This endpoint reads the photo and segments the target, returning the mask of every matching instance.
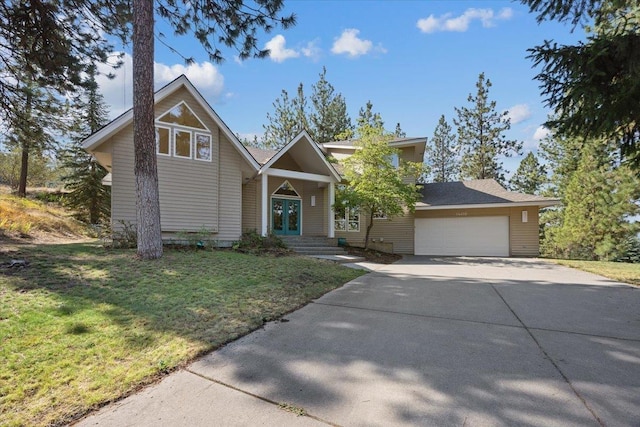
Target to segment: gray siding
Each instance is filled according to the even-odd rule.
[[[186,90],[180,89],[156,105],[156,118],[184,100],[210,131],[212,138],[212,162],[163,156],[157,156],[161,215],[161,225],[164,237],[168,233],[186,231],[199,231],[204,228],[215,233],[213,238],[224,241],[237,240],[241,233],[242,185],[241,171],[243,159],[227,138],[220,138],[221,134],[215,123]],[[116,228],[119,220],[136,223],[134,161],[132,124],[112,138],[113,153],[112,222]]]
[[[303,234],[311,236],[326,236],[325,229],[325,224],[327,220],[327,211],[324,193],[325,193],[325,188],[318,188],[318,183],[309,181],[304,181],[304,196],[302,200],[303,208]],[[315,206],[311,206],[311,197],[315,195]]]
[[[414,251],[414,215],[408,212],[403,215],[390,219],[375,219],[370,238],[370,248],[374,246],[381,250],[401,254],[412,254]],[[368,219],[365,215],[361,215],[360,232],[353,232],[335,231],[336,237],[346,238],[348,243],[355,246],[364,246]],[[375,242],[371,241],[375,238]]]
[[[259,194],[257,182],[253,180],[242,186],[242,231],[244,232],[254,230],[260,233],[260,228],[258,204]]]

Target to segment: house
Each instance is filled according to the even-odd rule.
[[[270,232],[282,235],[322,236],[343,238],[353,244],[363,244],[366,220],[355,208],[334,207],[336,186],[343,181],[337,167],[326,159],[331,156],[339,160],[351,154],[357,149],[350,140],[317,145],[305,130],[279,151],[246,148],[185,76],[181,76],[155,93],[156,140],[162,236],[169,241],[179,233],[207,230],[220,246],[228,246],[239,238],[244,231],[255,230],[264,235]],[[405,254],[534,256],[538,254],[538,208],[558,203],[551,199],[508,192],[493,181],[472,181],[463,183],[429,184],[424,186],[422,202],[417,205],[415,213],[391,219],[378,217],[371,236],[373,245],[385,250]],[[82,144],[110,173],[102,183],[112,186],[112,226],[117,229],[123,222],[135,223],[136,217],[133,134],[133,112],[129,110],[86,139]],[[390,142],[399,152],[400,159],[422,161],[427,138],[402,138]]]

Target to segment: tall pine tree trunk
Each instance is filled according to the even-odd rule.
[[[21,149],[21,163],[20,176],[18,186],[18,197],[26,197],[26,192],[28,173],[29,154],[31,146],[31,141],[28,140],[30,136],[23,128],[19,135],[23,139],[20,143]],[[25,109],[24,113],[26,118],[30,120],[31,118],[32,100],[30,91],[28,91],[26,95]]]
[[[29,141],[22,141],[21,146],[21,165],[19,181],[18,186],[18,197],[26,197],[26,191],[28,171],[29,149]]]
[[[162,245],[157,168],[155,149],[153,74],[154,54],[154,25],[153,0],[133,0],[133,109],[135,164],[134,168],[136,180],[137,236],[137,252],[139,257],[143,259],[152,259],[161,258],[163,249]]]

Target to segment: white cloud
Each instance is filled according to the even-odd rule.
[[[265,44],[265,48],[270,51],[269,57],[275,62],[279,63],[291,58],[295,58],[300,56],[300,53],[295,50],[286,47],[286,40],[284,36],[280,35],[276,35],[269,41]]]
[[[154,66],[155,88],[157,89],[184,74],[209,101],[214,101],[223,97],[224,77],[212,63],[208,62],[196,63],[188,65],[178,64],[168,65],[155,62]],[[105,64],[98,64],[98,70],[101,74],[96,79],[106,104],[109,108],[111,118],[115,117],[132,107],[132,56],[126,53],[122,59],[124,64],[116,70]],[[114,75],[113,79],[106,78],[109,73]]]
[[[515,105],[508,109],[507,116],[510,120],[511,124],[516,124],[525,121],[530,118],[532,114],[528,105],[526,104],[519,104]]]
[[[319,44],[319,39],[315,39],[314,41],[308,42],[306,46],[301,49],[301,52],[303,56],[310,58],[314,61],[320,60],[321,50]]]
[[[385,53],[388,51],[380,45],[379,45],[374,48],[372,41],[359,38],[358,35],[360,31],[357,29],[345,29],[340,36],[335,39],[331,52],[335,54],[346,54],[351,58],[355,58],[359,56],[364,55],[374,50],[381,53]]]
[[[195,63],[186,66],[182,64],[167,65],[159,63],[154,63],[155,82],[156,86],[163,85],[170,82],[181,75],[184,74],[199,91],[208,93],[218,98],[222,93],[224,85],[224,77],[212,63],[207,62]]]
[[[511,8],[503,8],[496,14],[493,9],[484,9],[468,8],[461,16],[453,17],[450,13],[442,15],[438,17],[434,16],[433,14],[426,18],[418,19],[416,26],[424,33],[431,33],[439,31],[460,32],[466,32],[473,21],[480,21],[484,28],[494,27],[496,20],[508,20],[513,16],[513,12]]]
[[[539,126],[535,131],[533,135],[533,139],[537,141],[539,141],[545,138],[551,134],[549,133],[551,133],[549,129],[543,126]]]

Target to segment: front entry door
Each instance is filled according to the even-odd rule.
[[[275,234],[280,235],[300,235],[300,200],[290,199],[284,199],[272,198],[272,229]]]

